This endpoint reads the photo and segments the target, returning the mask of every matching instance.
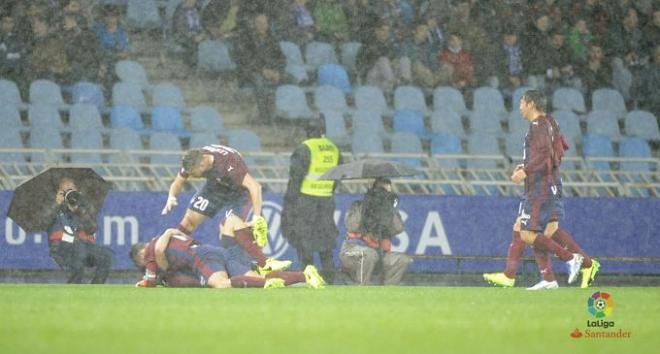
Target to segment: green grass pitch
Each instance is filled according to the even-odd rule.
[[[118,285],[94,286],[0,284],[0,354],[31,353],[107,353],[112,354],[135,353],[261,353],[488,353],[492,354],[507,353],[658,353],[660,342],[660,288],[620,288],[612,287],[588,289],[563,288],[556,291],[528,292],[521,288],[507,289],[481,287],[359,287],[337,286],[319,290],[292,288],[268,290],[258,289],[141,289]],[[615,304],[613,312],[606,320],[615,322],[615,328],[631,332],[631,339],[572,339],[569,335],[575,328],[585,331],[588,320],[595,320],[587,311],[587,300],[595,290],[610,292]]]

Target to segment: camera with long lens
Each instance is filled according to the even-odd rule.
[[[81,202],[82,196],[82,194],[78,191],[76,190],[70,189],[65,191],[64,199],[68,206],[72,208],[79,207]]]

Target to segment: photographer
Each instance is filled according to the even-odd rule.
[[[112,250],[108,247],[96,245],[95,233],[97,229],[96,216],[96,211],[91,208],[81,193],[77,189],[73,180],[69,178],[64,178],[60,180],[55,200],[56,213],[48,230],[50,255],[61,268],[69,273],[67,283],[82,283],[84,272],[84,267],[95,267],[95,273],[91,283],[96,284],[101,284],[105,282],[112,264],[113,256]]]
[[[391,238],[400,233],[404,230],[404,225],[397,207],[398,203],[398,196],[392,192],[391,180],[384,178],[377,178],[362,200],[355,201],[348,210],[345,221],[347,235],[340,251],[340,257],[343,270],[349,274],[353,280],[363,285],[370,284],[372,275],[379,261],[382,263],[382,284],[387,285],[398,285],[413,258],[403,253],[391,251]]]

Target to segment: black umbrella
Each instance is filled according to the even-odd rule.
[[[326,180],[364,179],[383,177],[398,177],[415,175],[419,173],[418,170],[406,164],[390,161],[374,159],[365,159],[339,165],[325,172],[319,179]]]
[[[108,192],[111,188],[111,184],[105,180],[90,168],[50,168],[18,186],[15,190],[7,216],[11,218],[14,222],[27,232],[45,231],[49,226],[54,208],[56,195],[60,180],[65,177],[71,178],[84,199],[95,213],[99,211]]]

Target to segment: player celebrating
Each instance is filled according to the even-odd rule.
[[[559,221],[563,216],[564,210],[561,198],[562,190],[562,185],[559,168],[562,157],[555,145],[565,143],[554,138],[560,138],[558,127],[552,118],[545,113],[547,102],[545,95],[539,90],[528,90],[521,98],[519,107],[524,119],[530,121],[530,126],[525,138],[523,164],[517,166],[511,178],[512,182],[517,184],[525,181],[525,192],[519,207],[519,215],[514,225],[514,241],[509,250],[509,257],[515,256],[520,252],[515,245],[517,232],[522,241],[533,246],[543,262],[543,253],[551,252],[567,263],[569,272],[568,283],[573,283],[576,279],[584,259],[581,254],[569,252],[554,241],[551,237],[559,228]],[[509,277],[503,273],[484,274],[484,279],[494,284],[504,286],[514,286],[515,279]],[[536,288],[557,288],[556,282],[543,280]],[[549,268],[541,264],[541,271]],[[592,267],[596,267],[597,262],[592,263]]]
[[[222,208],[228,208],[223,223],[230,222],[235,225],[241,225],[232,233],[236,240],[257,262],[262,272],[274,271],[286,269],[291,265],[291,261],[280,261],[265,257],[261,249],[267,242],[267,226],[265,220],[261,215],[262,202],[261,185],[251,176],[243,158],[237,150],[223,145],[210,145],[202,148],[189,150],[182,159],[182,168],[171,184],[167,201],[162,211],[163,216],[177,206],[177,195],[182,191],[185,181],[190,177],[200,177],[205,178],[206,182],[201,190],[194,195],[178,227],[180,231],[190,236],[196,228],[210,217],[214,217]],[[253,215],[251,223],[244,222],[251,204]],[[236,215],[235,210],[241,214]]]

